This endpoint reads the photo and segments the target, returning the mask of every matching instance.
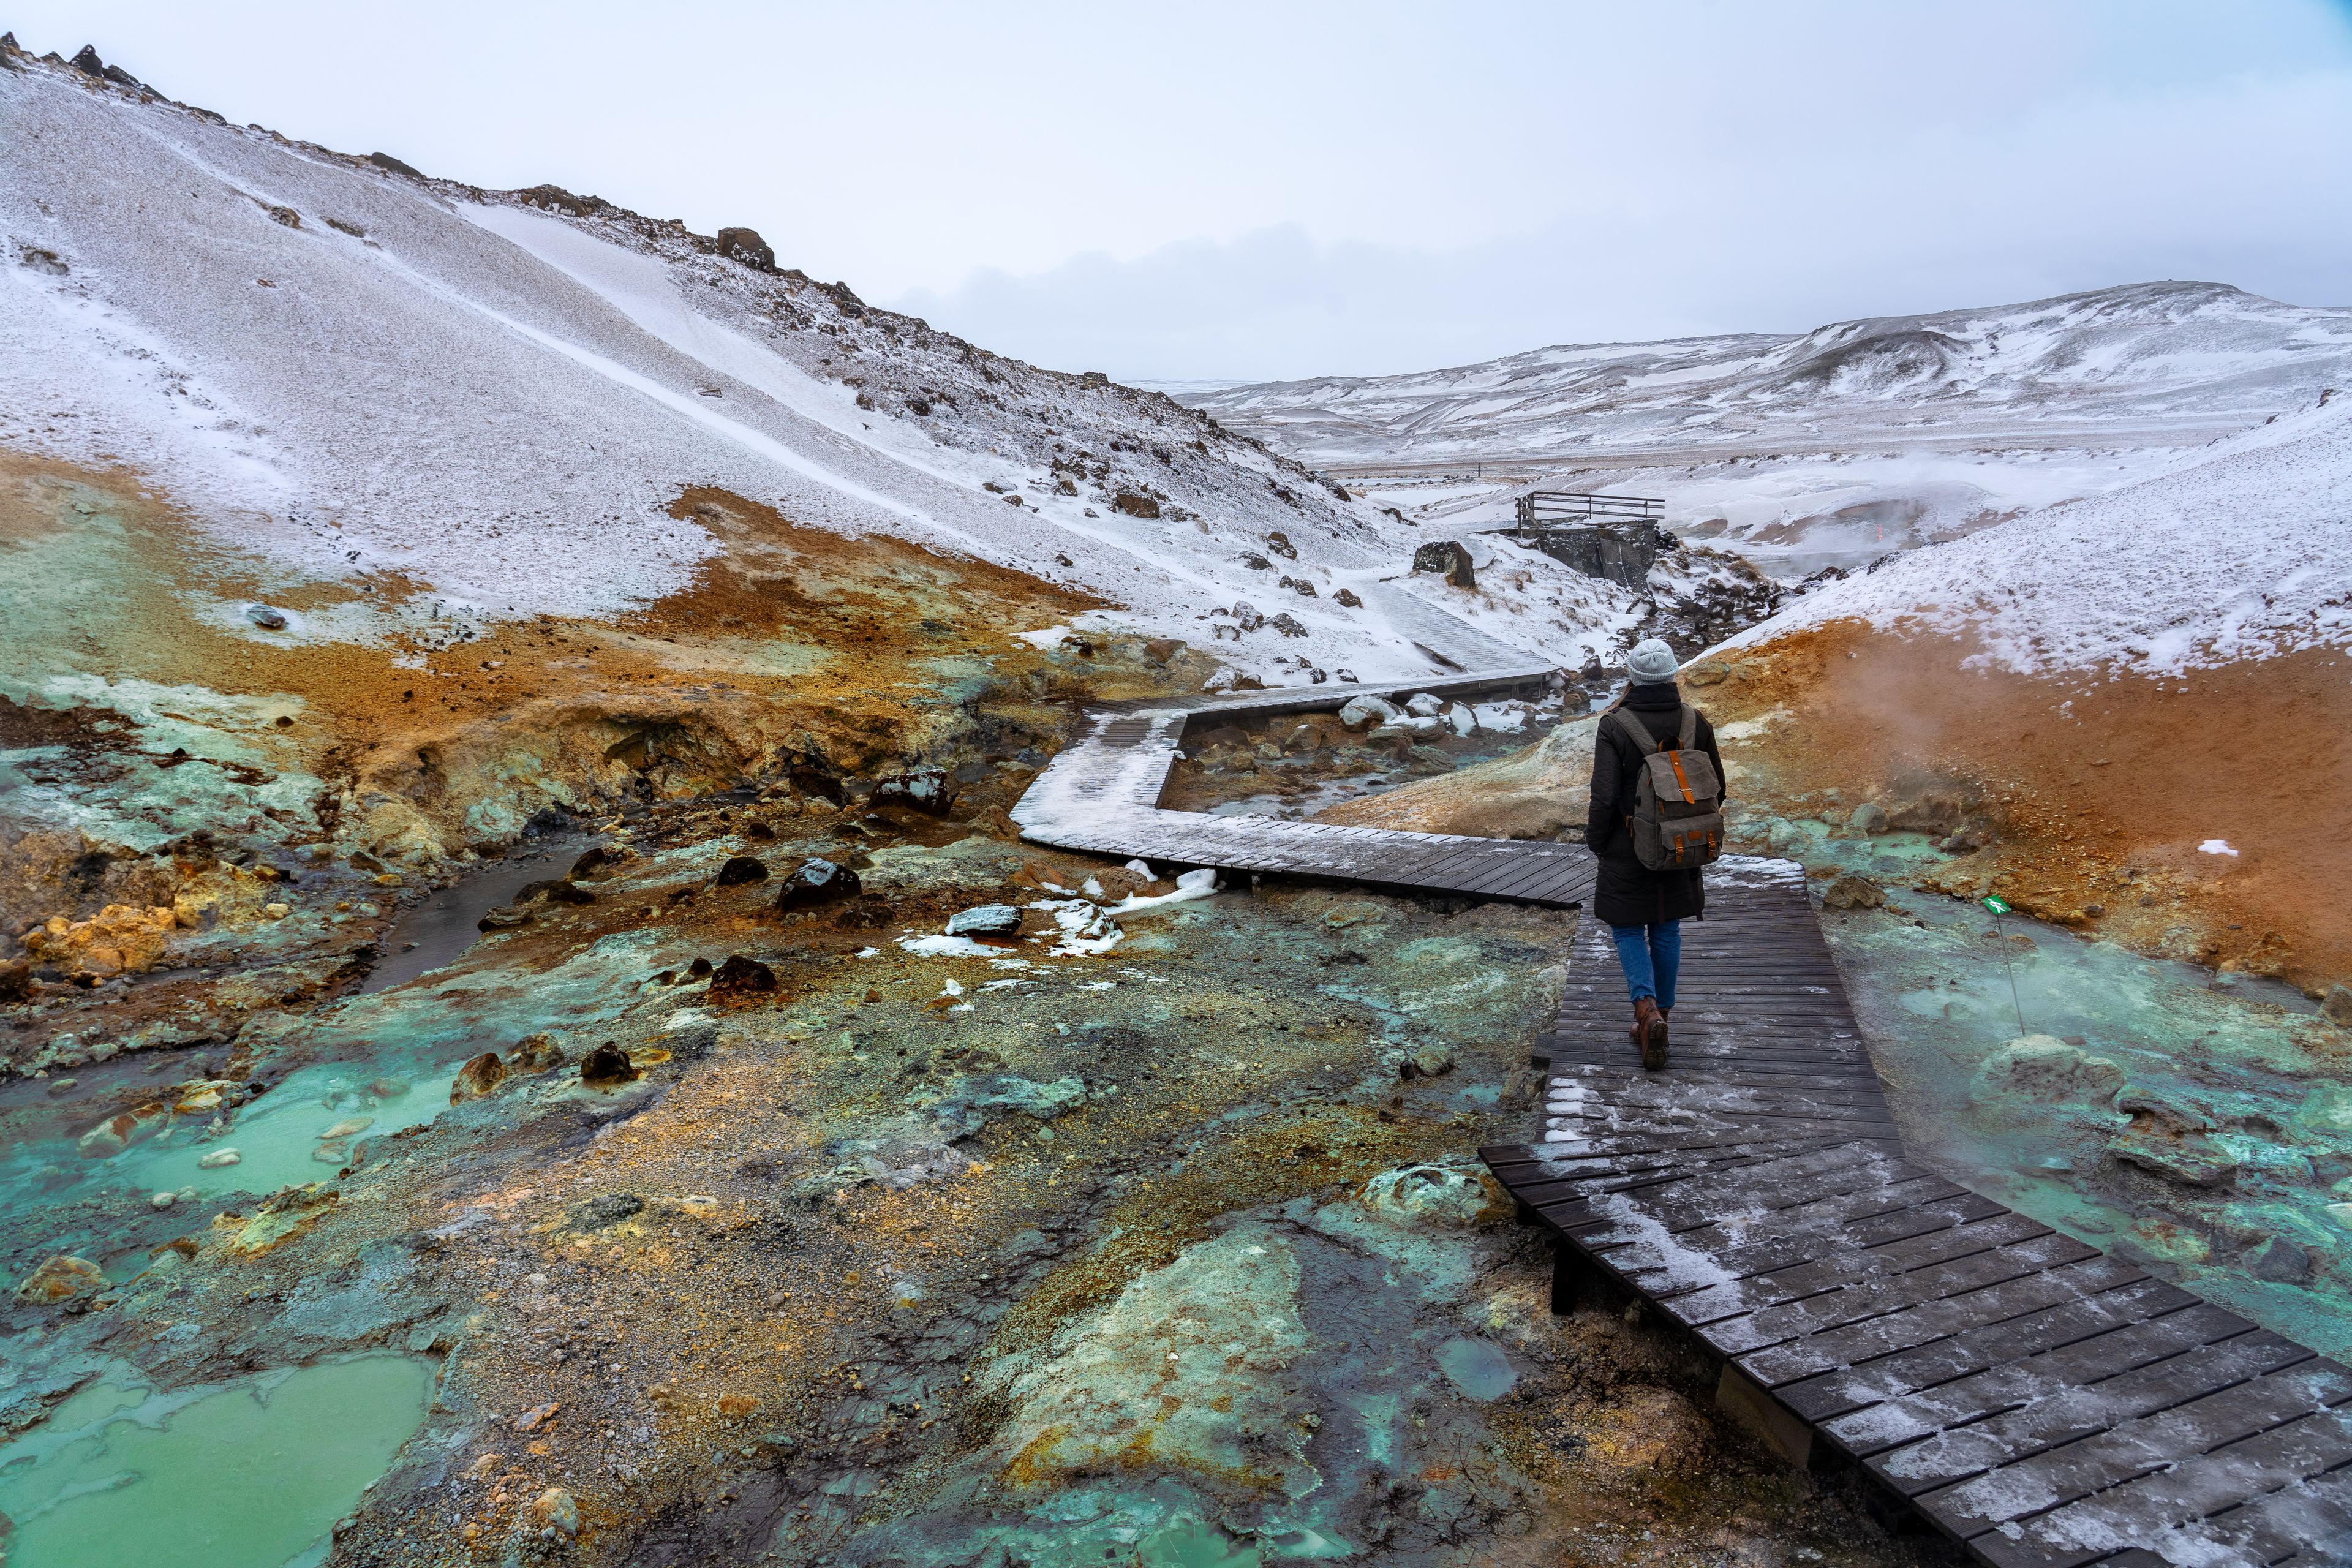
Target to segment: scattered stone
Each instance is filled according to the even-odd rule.
[[[1155,638],[1146,641],[1142,647],[1146,663],[1158,667],[1163,667],[1184,648],[1185,644],[1181,639],[1167,638]]]
[[[1393,1169],[1369,1178],[1360,1191],[1360,1201],[1375,1214],[1400,1224],[1460,1227],[1495,1224],[1513,1217],[1515,1203],[1494,1177],[1483,1169],[1423,1163]]]
[[[572,1212],[573,1224],[580,1228],[602,1228],[635,1216],[646,1208],[645,1201],[632,1193],[609,1193],[598,1194],[575,1206]]]
[[[2242,1162],[2231,1152],[2200,1138],[2176,1140],[2128,1132],[2109,1141],[2107,1152],[2119,1163],[2143,1169],[2173,1183],[2202,1188],[2219,1186],[2235,1173]]]
[[[2019,1100],[2046,1103],[2102,1101],[2114,1094],[2125,1082],[2124,1069],[2111,1058],[2094,1055],[2047,1035],[2030,1035],[2014,1039],[1985,1059],[1971,1079],[1970,1097],[1979,1104]]]
[[[776,268],[773,250],[756,230],[747,227],[721,227],[714,237],[720,254],[761,272],[773,272]]]
[[[2331,987],[2318,1011],[2318,1016],[2329,1023],[2344,1028],[2352,1028],[2352,983],[2339,981]]]
[[[945,929],[948,935],[979,938],[994,937],[1009,938],[1018,934],[1023,912],[1016,907],[1002,904],[990,904],[960,910],[950,917]]]
[[[714,967],[707,958],[698,957],[689,963],[687,972],[688,981],[707,981],[713,973]]]
[[[1289,613],[1284,612],[1268,618],[1265,624],[1286,637],[1303,637],[1308,635],[1307,627]]]
[[[535,917],[531,912],[511,905],[488,909],[477,922],[477,929],[485,931],[511,929],[533,923]]]
[[[519,1433],[529,1433],[541,1430],[554,1418],[562,1407],[561,1401],[551,1401],[526,1411],[518,1415],[512,1424],[513,1430]]]
[[[252,624],[264,629],[281,630],[289,625],[289,618],[282,611],[265,604],[253,604],[245,610],[245,617]]]
[[[450,1100],[452,1104],[489,1095],[500,1086],[508,1076],[507,1066],[495,1052],[484,1052],[467,1060],[459,1069],[451,1086]]]
[[[785,877],[775,907],[782,911],[831,903],[856,896],[863,889],[856,872],[821,858],[812,858]]]
[[[170,1191],[159,1191],[152,1194],[150,1201],[151,1206],[157,1210],[165,1210],[173,1206],[176,1201],[176,1194]]]
[[[1333,603],[1345,607],[1353,608],[1362,607],[1362,600],[1352,589],[1341,587],[1333,594]]]
[[[1298,555],[1297,550],[1285,532],[1277,531],[1269,532],[1266,537],[1266,546],[1274,554],[1295,561]]]
[[[1849,872],[1835,879],[1822,892],[1822,903],[1826,908],[1841,909],[1880,908],[1886,902],[1884,887],[1871,879]]]
[[[531,1521],[541,1530],[552,1530],[559,1535],[568,1538],[576,1535],[580,1523],[578,1505],[572,1493],[561,1487],[549,1487],[530,1504]]]
[[[2198,1107],[2142,1086],[2126,1084],[2116,1096],[2114,1105],[2116,1111],[2166,1132],[2181,1135],[2211,1131],[2216,1125],[2212,1118]]]
[[[1455,1067],[1455,1058],[1450,1047],[1441,1042],[1427,1042],[1400,1054],[1398,1071],[1400,1079],[1432,1078],[1450,1073]]]
[[[20,1300],[35,1305],[50,1305],[100,1290],[105,1282],[102,1271],[96,1264],[77,1257],[58,1254],[46,1260],[20,1283],[16,1292]]]
[[[1685,667],[1681,673],[1681,679],[1687,684],[1702,687],[1722,683],[1729,677],[1729,666],[1719,660],[1707,660]]]
[[[241,1161],[241,1152],[236,1148],[230,1147],[214,1151],[202,1155],[197,1163],[201,1169],[215,1169],[238,1164]]]
[[[717,886],[723,888],[760,883],[769,879],[771,873],[766,864],[754,857],[734,856],[727,859],[718,872],[715,880]]]
[[[1417,573],[1426,572],[1444,575],[1450,585],[1464,589],[1475,589],[1475,568],[1468,550],[1458,542],[1438,541],[1422,545],[1415,552],[1411,571]]]
[[[112,1156],[157,1131],[167,1123],[172,1113],[169,1106],[161,1101],[148,1101],[114,1116],[84,1132],[78,1141],[78,1151],[83,1158],[104,1158]]]
[[[1234,621],[1243,632],[1255,632],[1265,626],[1265,620],[1263,615],[1246,601],[1236,601],[1232,613]]]
[[[1867,837],[1885,832],[1889,825],[1887,813],[1877,803],[1865,801],[1853,809],[1849,824],[1853,832]]]
[[[1360,729],[1391,721],[1401,716],[1401,710],[1393,704],[1381,698],[1370,694],[1362,694],[1351,698],[1339,710],[1339,717],[1341,723],[1349,729]],[[1342,679],[1347,679],[1347,672],[1342,671]]]
[[[868,797],[870,805],[904,805],[932,816],[944,816],[952,805],[954,795],[953,782],[943,769],[935,767],[921,767],[882,777],[876,782]]]
[[[773,970],[763,963],[737,954],[730,956],[713,972],[707,996],[714,1002],[729,1001],[775,991],[778,984]]]
[[[2248,1250],[2242,1258],[2242,1265],[2256,1279],[2273,1283],[2301,1283],[2310,1277],[2313,1267],[2310,1255],[2303,1247],[2283,1237],[2273,1237]]]
[[[1404,710],[1411,715],[1420,718],[1433,718],[1442,712],[1445,705],[1444,700],[1430,693],[1423,692],[1409,698]]]
[[[1139,519],[1157,520],[1160,515],[1160,502],[1150,497],[1130,492],[1121,492],[1115,496],[1112,504],[1115,510]]]
[[[597,1088],[617,1087],[635,1080],[640,1075],[632,1063],[628,1053],[612,1042],[606,1042],[591,1050],[582,1060],[580,1068],[582,1083]]]
[[[1674,1472],[1693,1468],[1706,1458],[1712,1447],[1707,1421],[1688,1399],[1668,1389],[1635,1384],[1620,1390],[1588,1424],[1581,1458],[1613,1470],[1633,1472]],[[1801,1548],[1793,1561],[1819,1561],[1819,1553],[1808,1559]]]
[[[1311,598],[1317,596],[1317,590],[1311,582],[1302,578],[1291,580],[1289,584],[1294,591],[1302,596]]]
[[[505,1063],[509,1071],[519,1073],[536,1073],[562,1066],[567,1058],[563,1051],[551,1033],[538,1032],[522,1037],[508,1054]]]
[[[29,962],[0,963],[0,1004],[21,1002],[27,999],[33,992],[33,967]]]

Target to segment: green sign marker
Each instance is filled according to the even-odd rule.
[[[1981,900],[1983,907],[1997,915],[2011,911],[2011,906],[1997,895],[1989,895]]]

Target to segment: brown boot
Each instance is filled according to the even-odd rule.
[[[1653,998],[1643,997],[1636,1001],[1633,1034],[1644,1070],[1659,1071],[1667,1065],[1667,1024]]]

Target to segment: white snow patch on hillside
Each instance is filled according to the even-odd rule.
[[[2163,675],[2317,647],[2352,647],[2352,397],[2338,396],[2231,439],[2158,478],[2021,517],[1959,541],[1903,555],[1873,573],[1832,584],[1735,640],[1730,647],[1761,642],[1796,627],[1852,616],[1883,627],[1916,626],[1980,640],[1985,662],[2024,673],[2109,668]]]

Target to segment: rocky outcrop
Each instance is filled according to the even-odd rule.
[[[747,227],[721,227],[714,237],[719,253],[758,271],[773,273],[777,268],[772,249],[756,230]]]

